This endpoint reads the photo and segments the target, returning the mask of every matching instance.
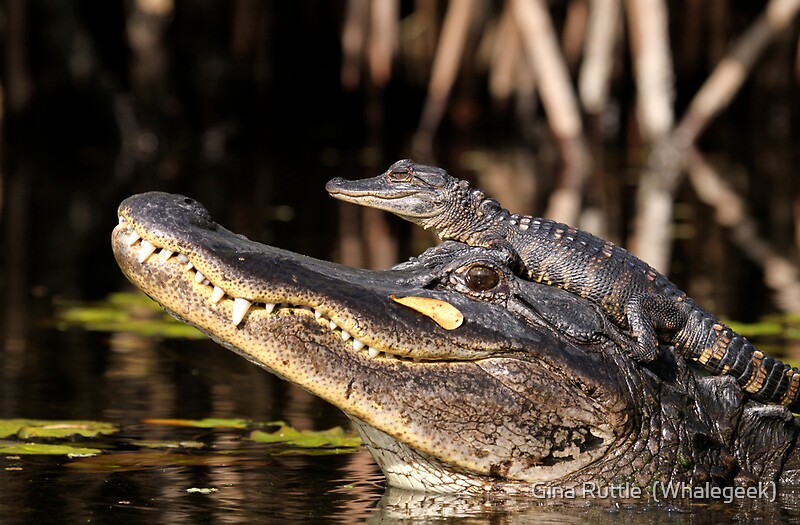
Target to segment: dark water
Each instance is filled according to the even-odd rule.
[[[489,523],[613,523],[628,519],[643,523],[800,522],[800,492],[780,490],[774,502],[758,499],[733,501],[685,500],[665,503],[644,500],[602,499],[462,498],[419,494],[385,488],[384,479],[366,451],[318,456],[295,453],[274,455],[266,448],[243,442],[241,432],[222,429],[201,429],[145,424],[146,418],[248,418],[263,421],[284,420],[301,429],[322,429],[349,423],[337,409],[263,371],[209,341],[160,341],[128,333],[105,334],[34,326],[25,345],[4,353],[0,417],[95,419],[121,424],[121,433],[81,444],[110,448],[108,453],[91,459],[39,456],[0,456],[0,523],[289,523],[391,523],[411,521]],[[132,445],[140,440],[197,441],[207,444],[202,450],[146,450]],[[217,488],[210,494],[186,492],[191,488]]]
[[[328,178],[374,176],[410,152],[407,147],[419,121],[427,81],[399,75],[389,87],[352,92],[341,88],[340,22],[345,2],[176,2],[175,14],[156,33],[155,49],[131,49],[126,34],[126,2],[17,2],[2,8],[29,6],[28,27],[8,40],[10,63],[29,52],[27,78],[3,78],[4,100],[0,280],[6,310],[0,310],[0,418],[95,419],[120,424],[121,433],[90,444],[111,447],[104,463],[42,456],[0,457],[0,523],[339,523],[414,521],[489,523],[677,522],[686,523],[798,521],[798,494],[784,491],[774,503],[761,500],[680,502],[669,504],[635,501],[469,500],[389,491],[367,452],[331,456],[273,455],[267,448],[244,445],[240,433],[147,425],[144,418],[246,418],[261,421],[284,420],[299,429],[323,429],[349,422],[339,411],[207,341],[160,341],[124,333],[102,334],[53,329],[51,299],[101,298],[124,283],[107,245],[119,201],[136,192],[154,190],[181,192],[202,201],[222,225],[252,238],[304,254],[356,264],[388,265],[379,252],[391,250],[397,260],[420,252],[429,241],[404,222],[337,207],[323,189]],[[706,138],[708,151],[729,160],[735,185],[743,190],[763,232],[769,232],[780,253],[791,254],[797,135],[790,135],[791,75],[765,69],[749,96],[735,100],[725,122]],[[673,278],[715,312],[749,320],[774,309],[756,266],[745,260],[695,196],[682,195],[683,225],[702,233],[677,242]],[[556,150],[544,133],[533,141],[520,136],[507,111],[486,102],[485,89],[460,88],[452,117],[439,133],[436,163],[463,177],[475,176],[467,158],[519,159],[526,173],[535,164],[538,209],[514,209],[539,212],[557,176],[551,161],[530,159],[531,152]],[[613,148],[600,155],[592,199],[609,203],[609,224],[628,224],[641,144],[603,137]],[[203,441],[206,449],[171,453],[142,451],[131,443],[142,439]],[[250,18],[253,31],[235,32],[232,13],[257,6],[263,10]],[[32,86],[27,102],[14,104],[13,87]],[[346,231],[359,253],[348,258],[340,245]],[[632,88],[626,88],[620,108],[632,114]],[[146,64],[167,64],[158,77],[148,78]],[[252,52],[243,52],[233,36],[251,39]],[[799,353],[797,341],[768,351]],[[198,486],[218,488],[211,494],[187,493]],[[417,3],[402,2],[404,13]]]

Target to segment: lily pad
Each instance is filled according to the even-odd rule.
[[[209,418],[198,420],[164,418],[149,418],[142,421],[147,424],[166,425],[200,428],[229,428],[244,429],[259,428],[265,426],[275,426],[286,425],[282,422],[272,422],[266,423],[243,419],[232,418],[228,419],[222,418]]]
[[[749,338],[773,336],[779,336],[784,334],[785,328],[782,323],[775,321],[764,321],[753,323],[732,322],[728,320],[727,324],[735,331],[744,336]]]
[[[15,436],[20,439],[41,438],[64,438],[74,436],[95,437],[101,434],[111,434],[118,431],[118,427],[110,423],[94,421],[50,420],[17,419],[0,420],[0,439]]]
[[[325,447],[344,448],[356,448],[363,442],[357,435],[347,433],[340,427],[336,427],[322,431],[300,431],[288,426],[282,426],[274,432],[266,432],[258,430],[254,431],[250,434],[250,439],[259,443],[286,443],[295,447],[317,449]]]
[[[163,448],[170,449],[201,449],[206,447],[205,443],[198,441],[183,441],[141,440],[131,441],[131,444],[143,448],[148,448],[159,449]]]
[[[73,446],[60,444],[22,443],[7,442],[9,443],[0,443],[0,454],[27,455],[64,455],[72,457],[78,457],[95,456],[103,452],[99,449]]]
[[[59,330],[76,327],[91,331],[126,332],[149,336],[157,336],[167,338],[201,339],[207,337],[194,328],[179,322],[164,312],[158,304],[144,294],[137,293],[115,293],[108,296],[105,300],[91,303],[65,303],[60,306],[57,317]]]

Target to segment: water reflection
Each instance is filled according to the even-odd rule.
[[[387,488],[369,522],[377,524],[406,522],[471,523],[511,524],[516,523],[556,523],[560,524],[587,523],[603,524],[630,521],[652,524],[669,522],[688,523],[751,522],[755,521],[791,523],[800,522],[799,506],[800,492],[794,489],[783,489],[775,503],[762,500],[738,500],[731,503],[716,501],[689,501],[655,502],[647,500],[605,499],[590,500],[578,499],[543,499],[516,497],[511,498],[481,497],[462,498],[457,496],[422,494],[391,488]]]
[[[291,386],[211,342],[157,339],[128,333],[102,334],[37,328],[28,332],[29,349],[4,365],[0,417],[54,417],[107,420],[122,425],[123,432],[100,440],[86,440],[86,445],[110,447],[113,452],[89,459],[33,456],[0,457],[0,523],[123,522],[128,523],[274,523],[297,522],[330,523],[468,522],[473,523],[610,523],[619,521],[709,523],[723,520],[800,522],[800,492],[784,488],[775,504],[760,500],[743,500],[727,504],[715,501],[682,501],[666,503],[643,500],[546,500],[533,498],[461,497],[415,493],[389,488],[366,450],[338,455],[316,456],[297,453],[274,455],[262,446],[242,440],[242,434],[227,430],[142,424],[146,418],[244,418],[262,421],[283,420],[298,428],[323,429],[350,423],[341,412],[299,388]],[[201,449],[147,449],[135,445],[142,440],[198,441],[206,445]],[[189,493],[191,489],[216,489],[208,493]]]

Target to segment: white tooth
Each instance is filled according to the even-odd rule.
[[[188,263],[189,261],[188,257],[184,254],[178,254],[177,257],[180,262],[184,263]]]
[[[273,311],[276,305],[273,303],[267,303],[265,304],[266,312],[270,315]]]
[[[350,335],[347,331],[343,330],[341,332],[341,336],[343,341],[347,341],[351,336]]]
[[[188,262],[185,267],[186,270],[191,270],[193,268],[193,264],[190,262]]]
[[[395,358],[395,355],[387,352],[385,354],[387,358]]]
[[[162,248],[159,253],[160,257],[165,261],[169,259],[174,253],[174,252],[166,248]]]
[[[338,326],[332,319],[329,324],[330,329],[333,330],[337,328]]]
[[[202,284],[208,286],[211,284],[209,280],[208,279],[204,279]]]
[[[352,342],[354,350],[359,351],[365,346],[365,343],[355,338],[353,338]]]
[[[233,324],[236,326],[240,323],[249,309],[252,303],[246,299],[240,298],[235,298],[233,307],[232,320]]]
[[[141,238],[137,232],[132,230],[130,234],[127,242],[129,247],[131,246],[135,243]]]
[[[378,356],[380,353],[380,351],[371,347],[369,347],[368,350],[368,354],[370,358],[374,358]]]
[[[321,311],[314,309],[314,314],[316,319],[321,319],[319,318],[323,315]]]
[[[215,285],[212,293],[211,302],[215,304],[219,302],[224,296],[225,294],[224,290]]]
[[[205,276],[200,272],[198,270],[195,275],[195,281],[198,283],[202,283],[203,280],[205,280]]]
[[[124,216],[119,216],[118,218],[119,224],[126,224],[127,222],[127,221]]]
[[[140,254],[138,259],[139,263],[144,263],[149,257],[149,256],[153,254],[156,249],[154,245],[149,242],[145,240],[142,240],[141,245],[141,249]]]

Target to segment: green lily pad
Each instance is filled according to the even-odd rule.
[[[259,443],[286,443],[298,448],[317,449],[325,447],[342,448],[351,448],[358,447],[363,441],[356,435],[347,433],[340,427],[336,427],[322,431],[300,431],[287,426],[282,426],[274,432],[267,432],[256,430],[250,434],[250,439]]]
[[[244,419],[232,418],[228,419],[222,418],[209,418],[198,420],[163,418],[149,418],[142,421],[147,424],[167,425],[200,428],[229,428],[244,429],[259,428],[265,426],[279,426],[286,424],[282,422],[271,422],[265,423]]]
[[[285,444],[286,446],[292,448],[284,448],[270,451],[270,455],[275,456],[297,455],[306,456],[323,456],[345,454],[352,454],[358,451],[358,447],[361,443],[360,438],[358,445],[350,447],[334,447],[332,448],[327,446],[318,448],[305,448],[291,447],[291,444]]]
[[[775,321],[764,321],[753,323],[732,322],[728,321],[726,323],[735,331],[744,336],[749,338],[775,336],[779,336],[784,334],[785,328],[782,323]]]
[[[15,436],[20,439],[41,438],[62,438],[74,436],[93,437],[103,434],[111,434],[118,431],[118,427],[110,423],[94,421],[48,420],[17,419],[0,420],[0,439]]]
[[[131,444],[142,448],[150,448],[159,449],[163,448],[172,449],[201,449],[206,447],[205,443],[198,441],[172,441],[150,440],[137,440],[131,442]]]
[[[103,452],[99,449],[72,446],[60,444],[22,443],[7,442],[9,443],[0,443],[0,454],[19,455],[64,455],[72,457],[82,457],[95,456]]]
[[[65,303],[60,305],[57,317],[57,328],[62,329],[76,327],[91,331],[120,332],[134,333],[146,336],[155,336],[167,338],[178,338],[199,339],[207,337],[194,328],[179,322],[164,312],[158,304],[142,293],[123,293],[110,294],[105,300],[91,303]]]

